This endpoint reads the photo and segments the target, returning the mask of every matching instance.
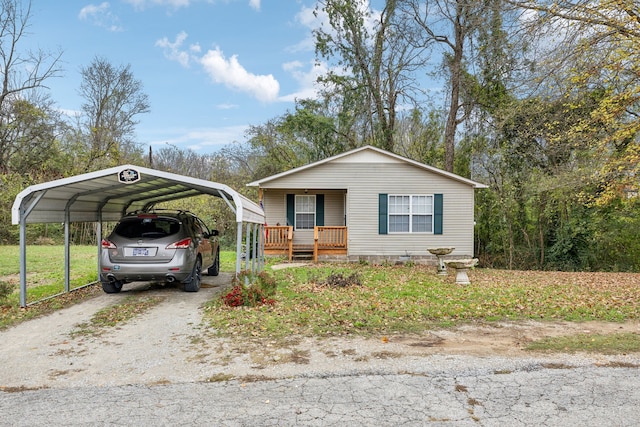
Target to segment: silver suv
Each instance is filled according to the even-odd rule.
[[[200,288],[202,270],[204,265],[209,276],[219,275],[219,257],[218,230],[210,231],[201,219],[187,211],[154,210],[147,212],[136,212],[125,215],[118,223],[111,234],[101,242],[100,277],[103,289],[107,293],[119,293],[124,283],[139,281],[161,281],[165,283],[178,282],[183,290],[189,292],[197,292]]]

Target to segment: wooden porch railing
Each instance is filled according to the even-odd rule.
[[[298,245],[302,248],[306,248],[313,249],[313,261],[317,262],[319,255],[347,255],[347,227],[341,226],[316,226],[314,229],[314,241],[307,244]],[[265,242],[264,249],[265,255],[286,255],[291,262],[296,249],[293,243],[293,226],[265,226]]]
[[[316,226],[314,229],[314,248],[313,259],[316,263],[318,259],[318,255],[327,255],[331,254],[336,255],[347,255],[347,227],[341,226]]]
[[[293,226],[265,226],[265,240],[264,249],[265,255],[277,255],[284,254],[288,255],[289,262],[292,260],[293,252]]]

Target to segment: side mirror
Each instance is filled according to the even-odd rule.
[[[211,230],[210,236],[215,237],[215,236],[219,236],[219,231],[217,230]]]

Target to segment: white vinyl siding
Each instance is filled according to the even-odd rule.
[[[305,189],[314,194],[325,193],[325,225],[345,225],[343,220],[336,222],[346,213],[346,224],[348,228],[348,256],[386,255],[397,256],[408,254],[430,256],[427,247],[456,247],[452,255],[459,256],[473,256],[474,218],[474,190],[471,185],[398,161],[384,162],[377,159],[349,162],[349,158],[342,158],[340,162],[328,163],[265,183],[265,208],[268,224],[286,223],[285,193],[304,194]],[[443,234],[424,233],[394,234],[380,235],[378,228],[379,197],[380,193],[391,194],[424,195],[443,194]],[[341,201],[346,191],[346,206]]]

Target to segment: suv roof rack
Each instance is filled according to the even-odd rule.
[[[195,216],[195,214],[189,211],[185,210],[175,209],[154,208],[152,209],[142,210],[138,210],[126,213],[126,216],[130,215],[134,215],[154,213],[172,213],[178,215],[186,215]]]

